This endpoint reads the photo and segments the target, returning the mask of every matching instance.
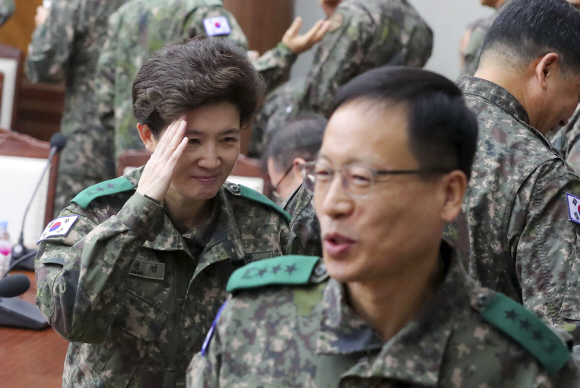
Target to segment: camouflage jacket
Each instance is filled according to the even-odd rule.
[[[196,228],[181,235],[167,216],[163,206],[135,192],[142,170],[138,170],[127,176],[104,182],[85,190],[61,213],[60,218],[50,223],[43,234],[36,260],[36,274],[38,287],[37,304],[53,328],[62,336],[71,342],[65,363],[63,387],[95,388],[112,387],[142,388],[183,387],[185,383],[185,370],[193,355],[200,350],[204,337],[216,313],[226,298],[225,285],[234,270],[252,261],[279,255],[292,249],[294,241],[288,227],[288,216],[262,196],[248,189],[227,182],[214,199],[214,215],[200,234]]]
[[[469,41],[462,54],[462,63],[461,76],[473,76],[479,67],[480,56],[485,38],[491,26],[499,14],[512,0],[507,0],[490,16],[477,21],[470,27],[471,31]]]
[[[276,47],[268,51],[258,58],[253,61],[254,66],[263,77],[267,85],[267,92],[271,91],[280,85],[289,78],[292,65],[293,65],[297,58],[297,54],[290,50],[288,46],[281,41]]]
[[[4,24],[10,17],[13,13],[15,9],[15,5],[13,0],[0,0],[0,26]]]
[[[143,64],[152,53],[162,48],[165,44],[178,41],[185,38],[215,33],[227,37],[246,50],[248,41],[233,15],[224,9],[221,0],[130,0],[110,17],[107,38],[98,63],[97,97],[99,117],[106,130],[114,132],[116,157],[123,151],[129,149],[144,149],[136,127],[137,122],[133,115],[132,100],[132,85],[135,77]],[[221,31],[206,30],[205,22],[211,22],[212,18],[225,18],[228,26],[221,26]],[[224,19],[214,19],[223,23]]]
[[[559,151],[561,155],[577,174],[580,174],[580,104],[568,122],[567,125],[559,130],[554,134],[552,134],[551,141],[554,147]]]
[[[331,109],[333,100],[338,88],[358,75],[375,68],[389,64],[422,67],[430,57],[433,43],[433,32],[407,0],[345,0],[339,4],[330,20],[332,24],[331,28],[322,40],[314,46],[315,56],[303,88],[291,98],[292,103],[287,103],[289,97],[283,94],[275,98],[269,98],[262,111],[257,117],[250,147],[250,153],[254,156],[259,155],[264,151],[272,132],[278,129],[285,121],[293,119],[301,112],[310,111],[327,116]],[[286,90],[295,90],[293,86]]]
[[[545,137],[528,124],[528,115],[520,102],[505,89],[489,81],[472,77],[464,77],[459,80],[459,86],[464,92],[467,104],[477,115],[480,130],[472,174],[459,217],[447,230],[447,237],[455,241],[468,273],[484,286],[501,292],[519,302],[550,324],[572,333],[577,342],[580,338],[580,244],[577,207],[572,196],[580,197],[580,181],[552,147]]]
[[[188,388],[232,387],[306,387],[311,388],[334,387],[348,388],[352,387],[461,388],[487,387],[491,388],[576,387],[578,382],[578,372],[565,345],[542,321],[505,296],[477,286],[468,278],[448,245],[444,245],[441,256],[448,266],[445,279],[434,297],[416,317],[387,342],[349,307],[343,285],[332,279],[328,280],[316,258],[292,257],[284,261],[282,276],[288,278],[287,270],[291,262],[296,269],[294,277],[304,280],[298,285],[251,288],[252,276],[259,276],[260,270],[274,271],[276,258],[253,264],[232,275],[242,286],[227,288],[235,291],[221,312],[208,347],[194,357],[187,370]],[[523,335],[514,341],[513,335]]]
[[[291,216],[290,229],[298,238],[302,245],[304,254],[312,256],[322,256],[322,249],[320,225],[315,213],[312,201],[313,197],[303,184],[296,191],[282,203],[282,208]]]
[[[47,20],[35,29],[28,50],[28,56],[25,67],[28,78],[33,82],[56,83],[66,81],[65,104],[61,127],[61,131],[67,136],[77,132],[83,132],[89,128],[100,127],[95,100],[95,74],[98,60],[106,35],[108,17],[119,8],[126,0],[55,0],[50,8]]]

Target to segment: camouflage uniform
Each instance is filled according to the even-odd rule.
[[[10,17],[13,13],[15,9],[15,5],[13,0],[0,0],[0,26],[4,24]]]
[[[461,76],[473,76],[478,69],[481,52],[485,38],[491,26],[499,14],[512,0],[506,0],[502,6],[497,9],[494,14],[486,18],[483,18],[475,22],[470,28],[471,32],[469,41],[462,54],[462,58],[463,66],[461,70]]]
[[[447,229],[447,237],[456,242],[461,257],[469,274],[484,286],[501,292],[518,302],[553,326],[561,328],[573,334],[577,345],[580,338],[580,263],[579,256],[580,248],[579,227],[571,218],[577,208],[569,208],[568,193],[580,197],[580,181],[542,134],[528,124],[528,114],[518,100],[502,87],[486,80],[472,77],[463,77],[458,82],[465,95],[467,104],[477,115],[480,129],[472,175],[466,194],[462,211],[456,221]]]
[[[103,130],[97,115],[97,107],[94,101],[94,81],[97,62],[105,37],[109,15],[119,8],[126,0],[57,0],[52,3],[47,20],[35,29],[28,51],[26,70],[29,79],[33,82],[44,82],[51,83],[66,82],[65,105],[61,126],[61,131],[68,139],[67,145],[60,155],[60,159],[55,207],[56,214],[66,206],[75,195],[85,188],[114,176],[114,162],[112,158],[112,136]]]
[[[302,184],[294,193],[283,202],[281,206],[291,216],[290,228],[295,235],[299,238],[304,249],[304,254],[312,256],[322,256],[322,249],[320,225],[315,213],[312,201],[313,197],[311,193]]]
[[[233,15],[224,9],[221,0],[130,0],[109,18],[108,36],[98,63],[97,95],[99,116],[106,130],[114,134],[116,158],[122,152],[129,149],[145,149],[136,127],[137,122],[133,114],[132,101],[132,83],[143,63],[156,51],[162,48],[165,44],[178,41],[182,39],[206,34],[204,19],[223,16],[227,19],[231,32],[227,37],[240,47],[247,48],[247,39]]]
[[[410,322],[386,343],[376,331],[354,312],[348,304],[344,286],[333,279],[321,276],[324,271],[316,261],[296,260],[296,256],[286,259],[281,267],[284,272],[291,262],[296,268],[295,278],[307,275],[301,285],[277,286],[249,290],[244,285],[227,287],[237,292],[229,299],[218,318],[209,347],[196,355],[188,369],[187,378],[189,388],[232,387],[301,387],[316,388],[329,387],[484,388],[576,387],[578,383],[578,371],[561,339],[532,314],[505,296],[477,286],[465,273],[449,246],[443,245],[442,256],[448,267],[445,279],[433,299],[423,309],[414,321]],[[248,283],[260,274],[260,270],[273,271],[276,258],[251,265],[231,275],[233,280],[240,271]]]
[[[566,126],[562,128],[554,134],[553,134],[551,139],[553,146],[557,149],[568,164],[572,167],[576,174],[580,174],[580,104]]]
[[[226,298],[225,286],[231,272],[249,262],[270,257],[295,249],[294,240],[287,226],[288,216],[264,197],[254,191],[226,182],[213,201],[213,215],[201,226],[180,234],[165,213],[163,206],[134,191],[143,170],[139,169],[126,176],[101,183],[81,192],[62,213],[57,222],[51,222],[43,234],[36,261],[36,274],[38,287],[37,304],[55,331],[71,342],[64,366],[63,387],[94,388],[114,387],[139,388],[183,387],[185,383],[185,370],[193,355],[200,350],[204,337],[217,311]],[[58,231],[58,224],[75,222],[66,236]],[[54,229],[59,236],[45,236]]]
[[[274,96],[269,96],[263,109],[258,116],[255,124],[250,145],[250,155],[255,156],[262,154],[273,133],[284,121],[295,118],[301,111],[311,111],[328,117],[334,96],[339,87],[358,75],[374,68],[389,64],[396,64],[421,67],[426,63],[431,54],[433,35],[431,30],[407,0],[346,0],[339,4],[330,20],[332,25],[330,30],[316,46],[314,61],[303,87],[286,87],[286,93],[280,91]]]

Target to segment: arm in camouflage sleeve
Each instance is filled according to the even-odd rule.
[[[267,93],[268,93],[280,85],[289,78],[291,68],[297,58],[297,54],[290,50],[288,46],[281,41],[276,47],[268,51],[258,58],[253,61],[254,66],[264,79],[267,85]]]
[[[299,102],[300,106],[308,110],[312,110],[323,115],[329,111],[336,92],[340,86],[359,74],[360,67],[372,42],[372,36],[369,30],[375,23],[366,12],[354,4],[350,7],[340,6],[333,17],[342,18],[340,26],[331,28],[319,44],[316,51],[314,61],[307,78],[303,94]]]
[[[32,37],[32,40],[28,48],[28,56],[25,67],[28,78],[33,82],[57,83],[64,81],[72,49],[74,38],[74,27],[76,24],[77,14],[77,1],[63,0],[56,0],[51,6],[48,17],[44,23],[36,27]]]
[[[580,225],[571,221],[568,206],[567,193],[580,197],[580,180],[566,169],[562,160],[543,164],[520,189],[512,209],[508,233],[512,255],[516,260],[517,276],[522,289],[522,298],[524,306],[554,327],[560,327],[574,336],[575,345],[580,345],[580,235]],[[519,239],[516,231],[524,224]],[[529,204],[528,209],[522,204]]]
[[[0,26],[4,24],[10,17],[13,13],[15,9],[15,5],[13,0],[0,0]]]
[[[120,19],[118,15],[114,13],[109,19],[107,37],[99,57],[96,74],[96,99],[98,106],[98,112],[99,118],[105,130],[114,132],[115,126],[114,108],[115,104],[115,78],[117,62],[117,52],[115,43],[120,29]]]
[[[72,342],[98,343],[104,340],[124,298],[124,288],[134,259],[138,251],[146,240],[153,240],[162,229],[164,224],[164,208],[136,192],[125,204],[118,213],[99,224],[95,213],[86,211],[76,204],[72,204],[62,212],[61,216],[79,215],[77,222],[66,237],[48,238],[40,244],[35,265],[38,288],[36,303],[53,328],[66,339]]]

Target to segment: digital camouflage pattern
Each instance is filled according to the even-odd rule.
[[[203,355],[198,353],[188,368],[187,379],[189,388],[227,387],[232,388],[299,387],[318,388],[334,387],[479,388],[576,387],[578,382],[578,372],[564,344],[538,319],[540,329],[530,329],[529,312],[521,314],[510,308],[500,311],[497,317],[500,321],[498,327],[488,324],[484,316],[495,295],[493,291],[481,288],[468,278],[449,246],[445,245],[441,256],[448,266],[444,281],[433,298],[414,320],[409,323],[387,342],[349,307],[343,285],[332,279],[328,280],[315,268],[307,285],[273,286],[237,291],[228,300],[219,318],[207,352]],[[551,374],[524,348],[497,328],[510,321],[515,321],[527,340],[550,350],[559,347],[564,354],[559,372]],[[272,272],[274,267],[265,270]]]
[[[462,54],[462,63],[461,76],[473,76],[479,67],[480,56],[485,38],[491,26],[499,14],[512,0],[506,0],[492,15],[486,18],[483,18],[475,22],[470,29],[471,29],[469,41]]]
[[[136,127],[137,122],[133,114],[132,99],[132,87],[133,81],[144,62],[155,52],[168,43],[176,42],[184,38],[191,38],[205,34],[204,19],[221,16],[228,20],[231,32],[227,37],[240,47],[247,49],[248,42],[241,28],[231,13],[224,9],[221,0],[130,0],[110,17],[106,43],[99,58],[98,71],[97,93],[99,117],[106,131],[114,134],[116,159],[122,151],[130,149],[145,149]]]
[[[566,192],[580,197],[580,181],[542,134],[529,125],[528,114],[518,100],[500,85],[474,77],[463,77],[457,82],[465,95],[467,105],[476,113],[479,125],[479,135],[471,180],[468,185],[462,210],[457,219],[447,230],[446,236],[455,242],[468,273],[484,286],[501,292],[520,303],[554,327],[559,327],[573,335],[577,346],[580,338],[580,261],[578,255],[580,251],[579,225],[570,220]]]
[[[258,58],[253,60],[253,64],[256,69],[263,77],[267,86],[267,92],[271,91],[282,84],[285,80],[289,79],[291,68],[298,56],[287,45],[282,42],[280,42],[276,47],[268,51]]]
[[[65,104],[61,126],[61,133],[67,137],[67,146],[61,153],[58,174],[55,203],[56,214],[66,206],[74,196],[87,187],[114,176],[114,162],[112,156],[112,135],[106,132],[99,122],[95,100],[95,75],[98,57],[104,43],[108,17],[127,0],[54,0],[50,8],[47,20],[35,29],[28,50],[28,56],[25,67],[28,78],[33,82],[54,83],[66,82]]]
[[[4,24],[10,17],[13,13],[15,9],[15,5],[13,0],[0,0],[0,26]]]
[[[304,254],[310,256],[322,256],[322,249],[320,225],[315,213],[312,194],[302,184],[294,193],[283,202],[282,207],[291,217],[290,228],[293,233],[298,237],[302,245]]]
[[[41,242],[36,260],[37,304],[43,314],[58,333],[71,342],[64,366],[63,387],[94,388],[99,387],[158,388],[181,387],[185,386],[185,371],[193,355],[200,349],[208,328],[227,295],[225,289],[228,278],[234,270],[249,262],[279,255],[290,251],[295,242],[284,217],[280,212],[241,195],[240,186],[226,182],[215,198],[213,216],[198,228],[179,233],[166,214],[164,207],[132,190],[120,189],[118,194],[111,194],[120,183],[118,179],[97,184],[81,194],[84,198],[109,192],[87,204],[78,198],[72,203],[60,215],[79,217],[66,237],[49,237]],[[138,169],[126,176],[133,186],[137,186],[142,170]]]
[[[580,174],[580,105],[569,120],[566,126],[565,126],[552,135],[551,141],[554,147],[559,151],[561,155],[577,174]]]
[[[339,87],[358,75],[375,68],[388,64],[422,67],[430,57],[433,43],[433,32],[407,0],[344,0],[338,6],[330,19],[332,26],[321,41],[315,45],[315,56],[304,86],[294,96],[279,92],[276,98],[268,98],[267,103],[259,114],[255,124],[250,145],[250,154],[254,156],[261,155],[273,133],[286,121],[295,118],[300,112],[309,111],[325,116],[329,114],[334,96]],[[287,91],[291,92],[298,88],[288,86]]]

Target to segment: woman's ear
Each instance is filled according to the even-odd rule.
[[[465,193],[467,186],[468,180],[464,172],[459,170],[455,170],[445,176],[442,182],[444,193],[444,201],[441,213],[442,220],[446,223],[452,222],[458,215],[463,203]]]
[[[153,153],[157,145],[157,141],[151,130],[148,126],[147,124],[139,124],[138,122],[137,127],[140,137],[145,147],[149,152]]]

